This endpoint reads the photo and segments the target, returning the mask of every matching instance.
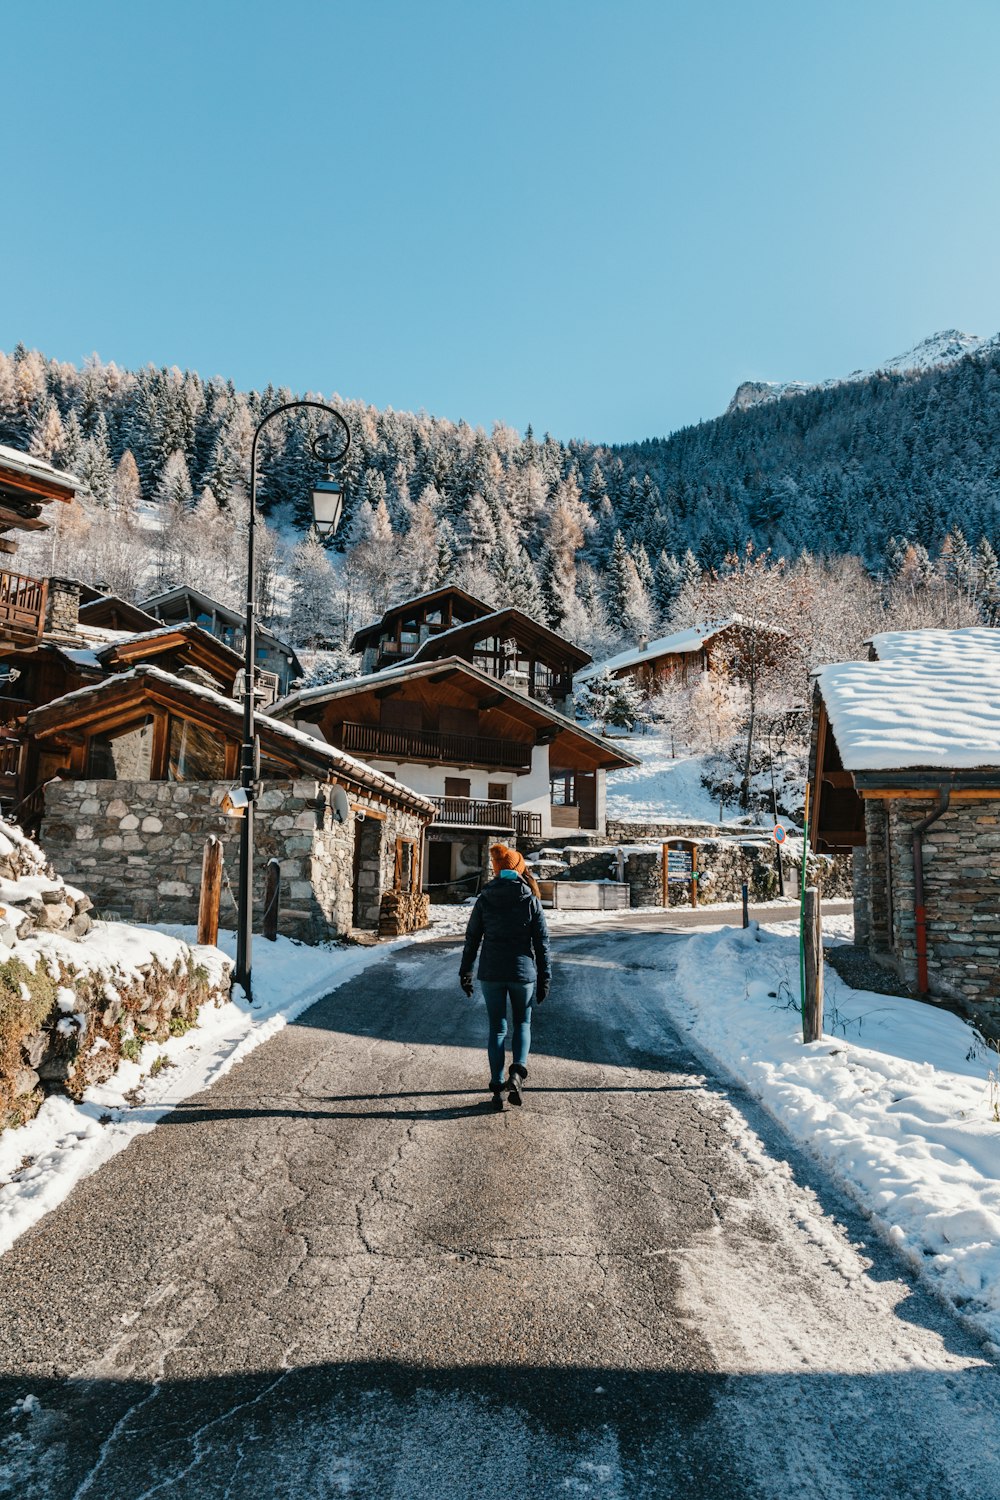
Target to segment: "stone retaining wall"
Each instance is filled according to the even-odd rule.
[[[59,781],[48,786],[41,837],[54,868],[64,878],[87,888],[99,913],[131,921],[193,924],[197,919],[204,845],[211,834],[221,839],[225,851],[221,925],[234,927],[240,822],[223,815],[219,806],[230,783],[196,782]],[[393,886],[396,837],[414,838],[419,846],[423,826],[417,814],[385,807],[373,798],[357,796],[353,801],[372,815],[338,824],[332,816],[327,789],[312,779],[265,783],[256,807],[254,883],[258,920],[262,911],[267,861],[275,857],[280,866],[279,932],[312,943],[350,933],[354,923],[354,840],[359,828],[372,843],[371,902],[359,904],[362,924],[377,929],[381,893]]]
[[[734,839],[709,839],[698,842],[699,906],[740,900],[744,881],[748,884],[751,901],[764,901],[776,898],[779,893],[774,844]],[[625,878],[630,888],[632,908],[659,906],[662,900],[662,843],[644,847],[629,846],[626,853]],[[565,847],[560,854],[567,868],[546,873],[546,879],[614,879],[617,866],[614,848]],[[824,898],[851,897],[852,873],[850,858],[809,855],[807,870],[807,880],[822,887]],[[786,895],[796,895],[801,883],[801,859],[784,853],[783,860]],[[690,905],[690,885],[682,882],[669,883],[669,905]]]

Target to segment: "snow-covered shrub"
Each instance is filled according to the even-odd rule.
[[[630,730],[642,719],[645,709],[644,694],[636,682],[629,676],[617,678],[605,670],[590,678],[577,689],[574,695],[578,714],[596,721],[604,731],[612,727]]]

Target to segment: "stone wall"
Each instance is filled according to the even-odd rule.
[[[928,976],[931,993],[956,1004],[992,1036],[1000,1035],[1000,798],[988,801],[955,803],[924,835],[924,882],[927,919]],[[891,938],[887,945],[873,923],[871,942],[874,950],[889,948],[905,981],[914,986],[917,981],[916,934],[913,893],[913,825],[927,817],[933,803],[894,799],[888,802],[889,883],[875,879],[869,863],[869,886],[877,894],[879,884],[887,884],[886,904],[891,907]],[[882,808],[869,814],[871,799],[866,806],[866,819],[877,829]]]
[[[779,894],[774,844],[769,842],[718,838],[698,841],[699,906],[741,900],[742,884],[746,881],[752,901],[774,900]],[[632,907],[660,906],[662,898],[662,844],[626,847],[625,879],[630,888]],[[566,846],[560,852],[566,868],[546,873],[546,878],[579,880],[616,878],[616,849],[605,844],[602,848]],[[850,897],[852,885],[850,858],[809,855],[806,879],[821,886],[825,898]],[[786,895],[797,896],[801,881],[801,861],[784,852],[783,860]],[[677,881],[669,883],[669,905],[690,905],[690,885]]]
[[[220,923],[234,927],[240,823],[221,814],[220,803],[229,783],[164,783],[108,781],[60,781],[48,786],[41,837],[54,867],[65,878],[87,888],[99,913],[127,920],[191,924],[197,920],[204,846],[210,834],[222,840],[224,876]],[[262,910],[266,865],[277,858],[281,870],[278,931],[311,943],[349,933],[354,925],[354,830],[378,829],[380,840],[373,881],[368,926],[377,927],[381,891],[393,887],[396,837],[422,838],[422,823],[415,813],[381,807],[374,798],[356,797],[354,803],[385,815],[338,824],[331,813],[327,789],[312,779],[265,783],[256,807],[254,884],[258,926]]]

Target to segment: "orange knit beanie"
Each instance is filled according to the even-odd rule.
[[[525,862],[523,856],[515,849],[498,844],[491,847],[490,852],[491,860],[495,874],[499,874],[501,870],[511,870],[521,874],[525,868]]]

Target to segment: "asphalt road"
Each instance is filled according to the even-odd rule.
[[[496,1116],[485,1108],[484,1010],[456,990],[457,950],[436,945],[399,950],[315,1008],[83,1183],[0,1262],[0,1493],[24,1500],[272,1500],[317,1500],[346,1495],[383,1500],[460,1500],[498,1493],[539,1497],[880,1500],[986,1500],[1000,1494],[998,1369],[739,1090],[707,1076],[665,1018],[660,997],[677,936],[601,929],[558,940],[553,996],[539,1012],[525,1108]]]

